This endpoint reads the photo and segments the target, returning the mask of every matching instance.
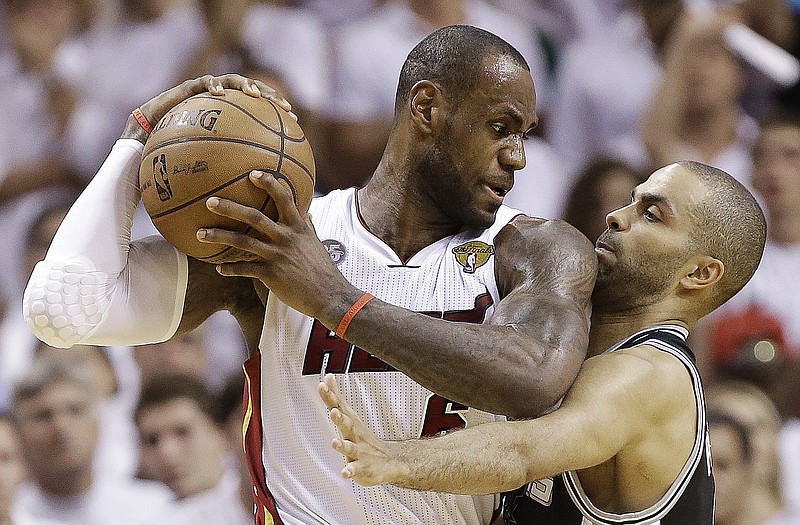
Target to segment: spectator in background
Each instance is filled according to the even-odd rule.
[[[544,54],[531,27],[507,12],[482,0],[389,0],[368,15],[345,26],[334,36],[333,45],[336,54],[333,58],[332,73],[334,77],[327,115],[331,122],[329,151],[336,156],[331,160],[336,179],[327,187],[320,187],[320,192],[362,185],[372,175],[384,150],[392,122],[398,73],[409,51],[425,36],[436,29],[453,24],[468,24],[493,32],[517,48],[529,64],[536,87],[538,113],[547,99],[547,78]]]
[[[136,384],[128,378],[119,376],[134,370],[120,368],[121,354],[132,361],[130,347],[101,347],[85,345],[77,345],[66,351],[40,343],[35,360],[58,361],[68,367],[84,371],[93,385],[98,421],[98,442],[94,460],[94,470],[96,474],[104,476],[117,476],[130,479],[135,476],[138,463],[138,438],[132,416],[137,392],[132,387]],[[113,359],[112,354],[119,354]]]
[[[709,360],[712,374],[721,363],[719,358],[727,354],[726,360],[735,361],[742,359],[753,362],[754,346],[749,341],[771,340],[778,345],[770,358],[800,359],[800,240],[800,114],[782,113],[762,122],[760,134],[753,147],[753,185],[764,205],[768,223],[768,236],[761,264],[749,283],[724,306],[701,322],[696,329],[698,358]],[[720,348],[720,343],[735,331],[739,335],[740,348]]]
[[[707,393],[709,410],[708,421],[716,488],[715,525],[788,525],[798,523],[800,516],[786,509],[781,497],[780,484],[780,468],[777,458],[776,440],[781,426],[781,420],[776,408],[765,392],[751,384],[733,381],[716,384]]]
[[[35,190],[61,182],[75,183],[74,173],[65,164],[61,149],[75,98],[59,79],[54,68],[58,47],[70,37],[77,25],[78,8],[75,0],[3,0],[5,30],[9,46],[0,51],[0,86],[5,94],[0,101],[0,205],[6,206],[9,202]]]
[[[645,181],[645,176],[621,160],[610,158],[598,158],[587,166],[571,189],[566,203],[563,219],[574,226],[594,243],[606,227],[606,215],[612,211],[623,207],[630,203],[631,193],[636,186]]]
[[[9,416],[0,412],[0,525],[34,525],[29,521],[25,521],[15,514],[13,507],[19,490],[25,478],[26,473],[21,454],[20,437]]]
[[[702,16],[685,13],[674,26],[667,44],[663,51],[663,76],[644,115],[642,123],[642,137],[650,166],[660,166],[679,158],[685,158],[716,166],[726,171],[751,190],[750,179],[751,164],[750,151],[758,131],[757,123],[745,113],[742,106],[745,82],[744,70],[739,60],[725,44],[724,33],[727,21],[710,12]]]
[[[7,278],[4,289],[8,297],[9,306],[0,325],[0,410],[10,408],[12,387],[27,371],[31,364],[39,342],[30,332],[18,308],[23,294],[22,285],[26,277],[30,275],[35,264],[44,257],[56,230],[78,194],[58,187],[52,190],[29,202],[30,206],[15,210],[15,216],[11,224],[2,221],[3,227],[0,231],[0,242],[7,248],[0,251],[1,256],[5,262],[0,266],[6,270],[0,273],[0,282]]]
[[[650,168],[646,152],[639,137],[640,125],[646,110],[654,100],[655,93],[665,73],[663,69],[672,37],[681,19],[700,5],[709,6],[712,2],[701,0],[628,0],[624,11],[609,29],[573,43],[563,52],[556,78],[556,95],[554,99],[551,123],[547,136],[564,161],[568,173],[578,172],[595,155],[612,155],[623,159],[642,170]],[[765,32],[767,37],[780,40],[784,30],[776,29],[769,20],[789,17],[788,0],[745,1],[740,4],[748,4],[748,10],[732,9],[727,2],[717,2],[717,8],[727,21],[739,20]]]
[[[216,400],[197,378],[185,375],[164,374],[152,377],[143,386],[140,399],[135,412],[135,421],[139,431],[141,446],[141,467],[143,476],[163,482],[172,492],[176,502],[169,514],[158,516],[152,525],[250,525],[253,521],[252,514],[241,500],[238,472],[226,469],[226,442],[222,430],[216,423]]]
[[[40,360],[31,368],[29,374],[16,386],[13,407],[13,416],[21,437],[23,453],[30,476],[30,482],[23,488],[19,502],[19,511],[30,519],[48,519],[74,525],[139,525],[156,512],[164,512],[169,499],[163,489],[143,481],[123,481],[117,476],[107,476],[93,471],[98,435],[98,423],[93,383],[86,373],[63,362]]]

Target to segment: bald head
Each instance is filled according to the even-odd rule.
[[[412,88],[418,81],[425,80],[433,82],[452,100],[461,100],[479,85],[483,73],[484,59],[491,55],[505,55],[528,71],[529,67],[523,56],[512,46],[504,40],[489,32],[475,27],[464,25],[446,26],[434,32],[420,42],[409,54],[401,70],[396,96],[395,114],[404,106]]]
[[[694,161],[683,161],[676,163],[687,170],[701,182],[706,190],[705,195],[697,201],[691,212],[697,226],[692,235],[693,247],[700,251],[721,261],[725,267],[725,272],[717,287],[711,307],[715,308],[726,301],[735,294],[749,281],[760,262],[766,239],[766,221],[762,210],[752,194],[734,178],[723,170]]]

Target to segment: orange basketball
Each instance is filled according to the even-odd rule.
[[[290,114],[266,98],[251,97],[237,90],[225,90],[223,97],[204,93],[191,97],[170,110],[156,125],[145,145],[139,175],[143,203],[156,228],[177,249],[204,262],[216,263],[252,260],[251,254],[224,245],[201,243],[196,238],[197,230],[204,227],[215,227],[244,232],[249,228],[246,224],[214,214],[206,208],[207,197],[216,196],[259,209],[271,218],[277,219],[277,210],[268,194],[254,185],[247,177],[252,170],[260,170],[273,175],[292,192],[296,204],[302,215],[307,212],[314,190],[315,168],[312,150],[301,128]]]

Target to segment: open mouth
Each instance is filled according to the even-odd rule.
[[[489,185],[488,184],[489,189],[494,193],[500,197],[505,197],[509,190],[497,186]]]
[[[613,253],[614,251],[612,247],[605,243],[601,241],[597,241],[596,245],[596,249]]]

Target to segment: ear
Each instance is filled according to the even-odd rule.
[[[410,113],[411,119],[417,127],[427,133],[431,132],[438,127],[438,123],[440,119],[443,97],[440,89],[433,82],[426,80],[419,81],[411,88],[409,97]]]
[[[720,281],[725,272],[724,264],[718,259],[708,256],[700,256],[691,262],[690,273],[681,278],[680,283],[684,288],[697,290],[709,287]]]

